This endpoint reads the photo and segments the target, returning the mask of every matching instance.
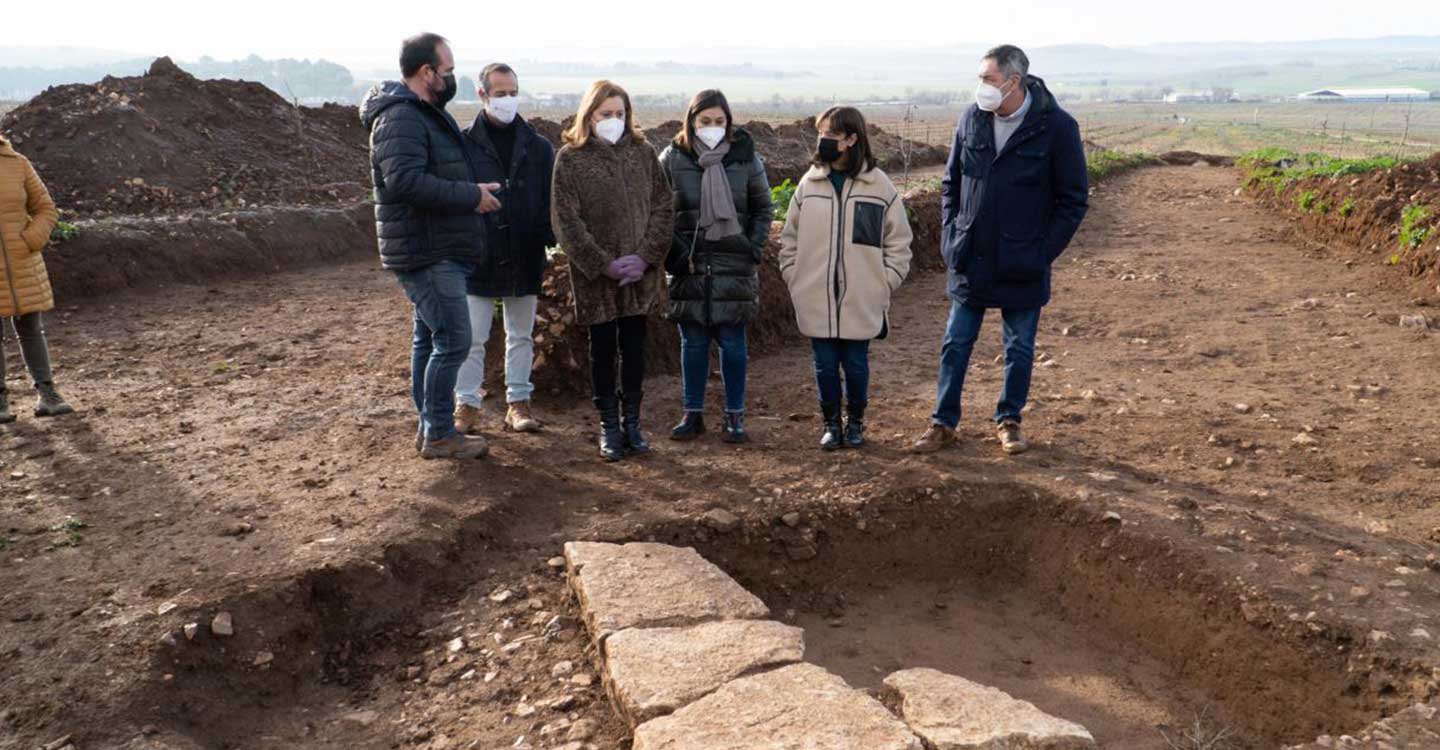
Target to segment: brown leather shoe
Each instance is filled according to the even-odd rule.
[[[454,414],[456,429],[463,435],[481,435],[483,412],[481,408],[465,404],[457,404]]]
[[[946,447],[957,444],[959,440],[957,432],[943,425],[932,423],[921,437],[912,445],[910,452],[920,454],[934,453]]]
[[[1029,446],[1022,436],[1020,423],[1015,421],[1007,420],[997,424],[997,433],[1002,449],[1005,453],[1013,455],[1022,453],[1028,450]]]
[[[427,440],[420,454],[424,459],[475,459],[485,457],[488,453],[488,443],[483,437],[454,434],[447,438],[434,441]]]
[[[542,424],[531,415],[529,400],[509,403],[504,421],[505,429],[519,433],[530,433],[539,432],[542,428]]]

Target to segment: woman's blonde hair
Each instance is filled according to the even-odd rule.
[[[625,109],[626,125],[633,137],[643,142],[645,137],[636,120],[631,100],[626,90],[609,80],[599,80],[593,83],[581,101],[574,122],[561,134],[565,144],[578,148],[586,145],[592,134],[591,119],[594,113],[608,99],[617,96],[621,98]]]

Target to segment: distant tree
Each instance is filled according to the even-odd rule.
[[[461,101],[478,101],[478,88],[474,79],[467,75],[458,77],[457,86],[457,91],[456,100]]]

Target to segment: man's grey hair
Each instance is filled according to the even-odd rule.
[[[488,95],[491,90],[491,85],[490,78],[492,74],[507,74],[515,77],[518,85],[518,75],[510,65],[502,62],[494,62],[485,66],[480,75],[480,87]]]
[[[1024,51],[1018,47],[1008,44],[995,47],[987,52],[982,59],[990,59],[995,61],[997,66],[1006,79],[1018,75],[1023,81],[1028,74],[1029,60]]]

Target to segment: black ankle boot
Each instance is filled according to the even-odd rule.
[[[839,402],[822,402],[821,407],[824,424],[824,432],[820,441],[820,447],[824,450],[831,451],[841,448],[843,444],[843,431],[841,417],[841,408]]]
[[[75,411],[62,397],[52,382],[43,382],[36,385],[38,400],[34,412],[35,417],[52,417],[70,414]]]
[[[625,455],[625,439],[621,427],[620,412],[618,400],[613,397],[606,398],[602,397],[593,399],[600,416],[601,430],[599,440],[599,451],[602,459],[612,462],[622,460]]]
[[[4,388],[0,388],[0,424],[7,424],[16,421],[16,417],[10,412],[9,406],[8,393]]]
[[[851,403],[848,407],[848,416],[844,432],[844,441],[847,447],[860,448],[865,445],[864,432],[865,427],[864,423],[865,405],[858,405]]]
[[[635,393],[623,395],[623,407],[622,424],[625,445],[628,451],[633,454],[644,454],[649,452],[651,447],[641,431],[641,414],[642,394]]]
[[[673,441],[691,441],[706,433],[706,427],[703,416],[703,412],[693,411],[685,411],[681,421],[672,429],[670,436]]]
[[[743,423],[743,412],[725,412],[725,422],[722,435],[722,442],[734,444],[749,443],[749,438]]]

